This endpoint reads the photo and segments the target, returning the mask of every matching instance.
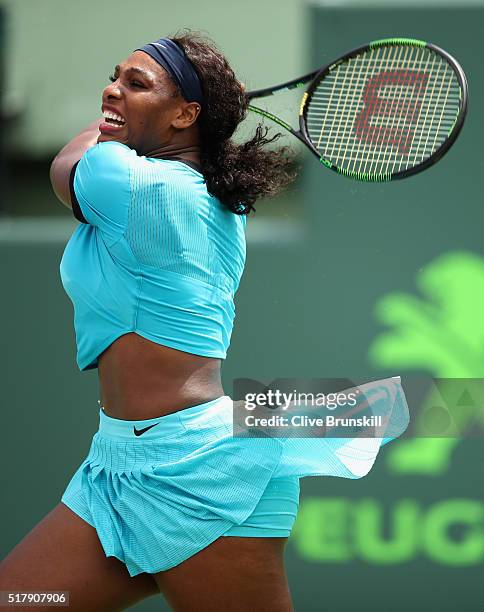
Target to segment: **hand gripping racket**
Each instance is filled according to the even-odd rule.
[[[455,141],[462,127],[467,111],[468,90],[465,74],[456,60],[441,48],[423,41],[403,38],[393,38],[375,41],[347,53],[332,63],[300,78],[273,87],[247,92],[249,100],[265,97],[286,89],[292,89],[309,84],[302,98],[299,113],[299,130],[295,130],[287,123],[269,112],[249,103],[249,109],[275,122],[303,142],[325,166],[345,176],[362,181],[387,181],[399,179],[421,172],[438,161]]]

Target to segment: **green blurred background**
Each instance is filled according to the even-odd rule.
[[[218,43],[249,90],[293,78],[335,58],[343,52],[377,38],[403,36],[426,39],[456,55],[467,73],[470,90],[470,113],[458,142],[440,163],[423,174],[392,184],[359,184],[327,171],[303,153],[300,179],[286,195],[257,205],[257,214],[248,220],[248,263],[237,296],[237,314],[230,352],[223,370],[225,391],[230,394],[233,378],[244,377],[270,382],[275,377],[349,377],[373,379],[389,375],[422,373],[447,377],[482,377],[484,366],[484,259],[482,255],[481,162],[483,86],[479,48],[484,32],[484,2],[307,2],[303,0],[187,1],[175,4],[151,0],[137,2],[41,0],[3,0],[1,7],[2,92],[0,218],[2,349],[1,354],[3,425],[0,545],[2,557],[57,503],[70,477],[84,457],[97,424],[97,372],[80,373],[76,368],[72,307],[61,286],[58,269],[63,249],[77,222],[53,196],[48,179],[49,162],[61,147],[100,113],[100,94],[114,65],[141,44],[186,27],[205,31]],[[287,550],[287,569],[297,612],[362,610],[477,610],[481,605],[480,579],[484,562],[484,454],[481,440],[407,438],[385,447],[369,477],[356,481],[320,478],[303,479],[300,513]],[[289,119],[297,93],[281,97],[274,107]],[[159,596],[131,608],[142,611],[165,609]],[[257,119],[251,117],[238,137],[251,133]]]

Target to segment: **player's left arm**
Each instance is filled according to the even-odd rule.
[[[61,202],[69,208],[72,208],[69,180],[72,168],[81,158],[86,150],[95,145],[100,135],[99,126],[104,119],[97,119],[77,135],[66,145],[61,150],[56,156],[52,162],[50,169],[50,179],[54,193]]]

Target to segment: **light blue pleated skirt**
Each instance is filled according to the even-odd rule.
[[[158,418],[132,421],[116,419],[99,410],[99,429],[94,435],[88,454],[68,484],[60,500],[95,528],[106,555],[118,558],[126,565],[131,577],[143,572],[154,573],[175,567],[222,536],[271,537],[287,537],[295,520],[299,501],[299,478],[311,475],[328,475],[356,478],[368,473],[385,438],[341,439],[238,438],[233,436],[233,402],[229,396],[223,397]],[[396,391],[402,390],[395,382]]]

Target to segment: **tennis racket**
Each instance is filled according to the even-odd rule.
[[[458,62],[443,49],[423,41],[403,38],[393,38],[374,41],[349,52],[330,64],[299,78],[273,87],[247,92],[250,110],[277,123],[304,143],[323,165],[340,174],[357,180],[379,182],[400,179],[421,172],[437,162],[448,150],[455,141],[462,127],[467,111],[468,91],[466,77]],[[252,104],[252,100],[265,97],[280,91],[301,87],[309,83],[301,101],[299,115],[299,130],[294,129],[284,121],[266,110]]]

